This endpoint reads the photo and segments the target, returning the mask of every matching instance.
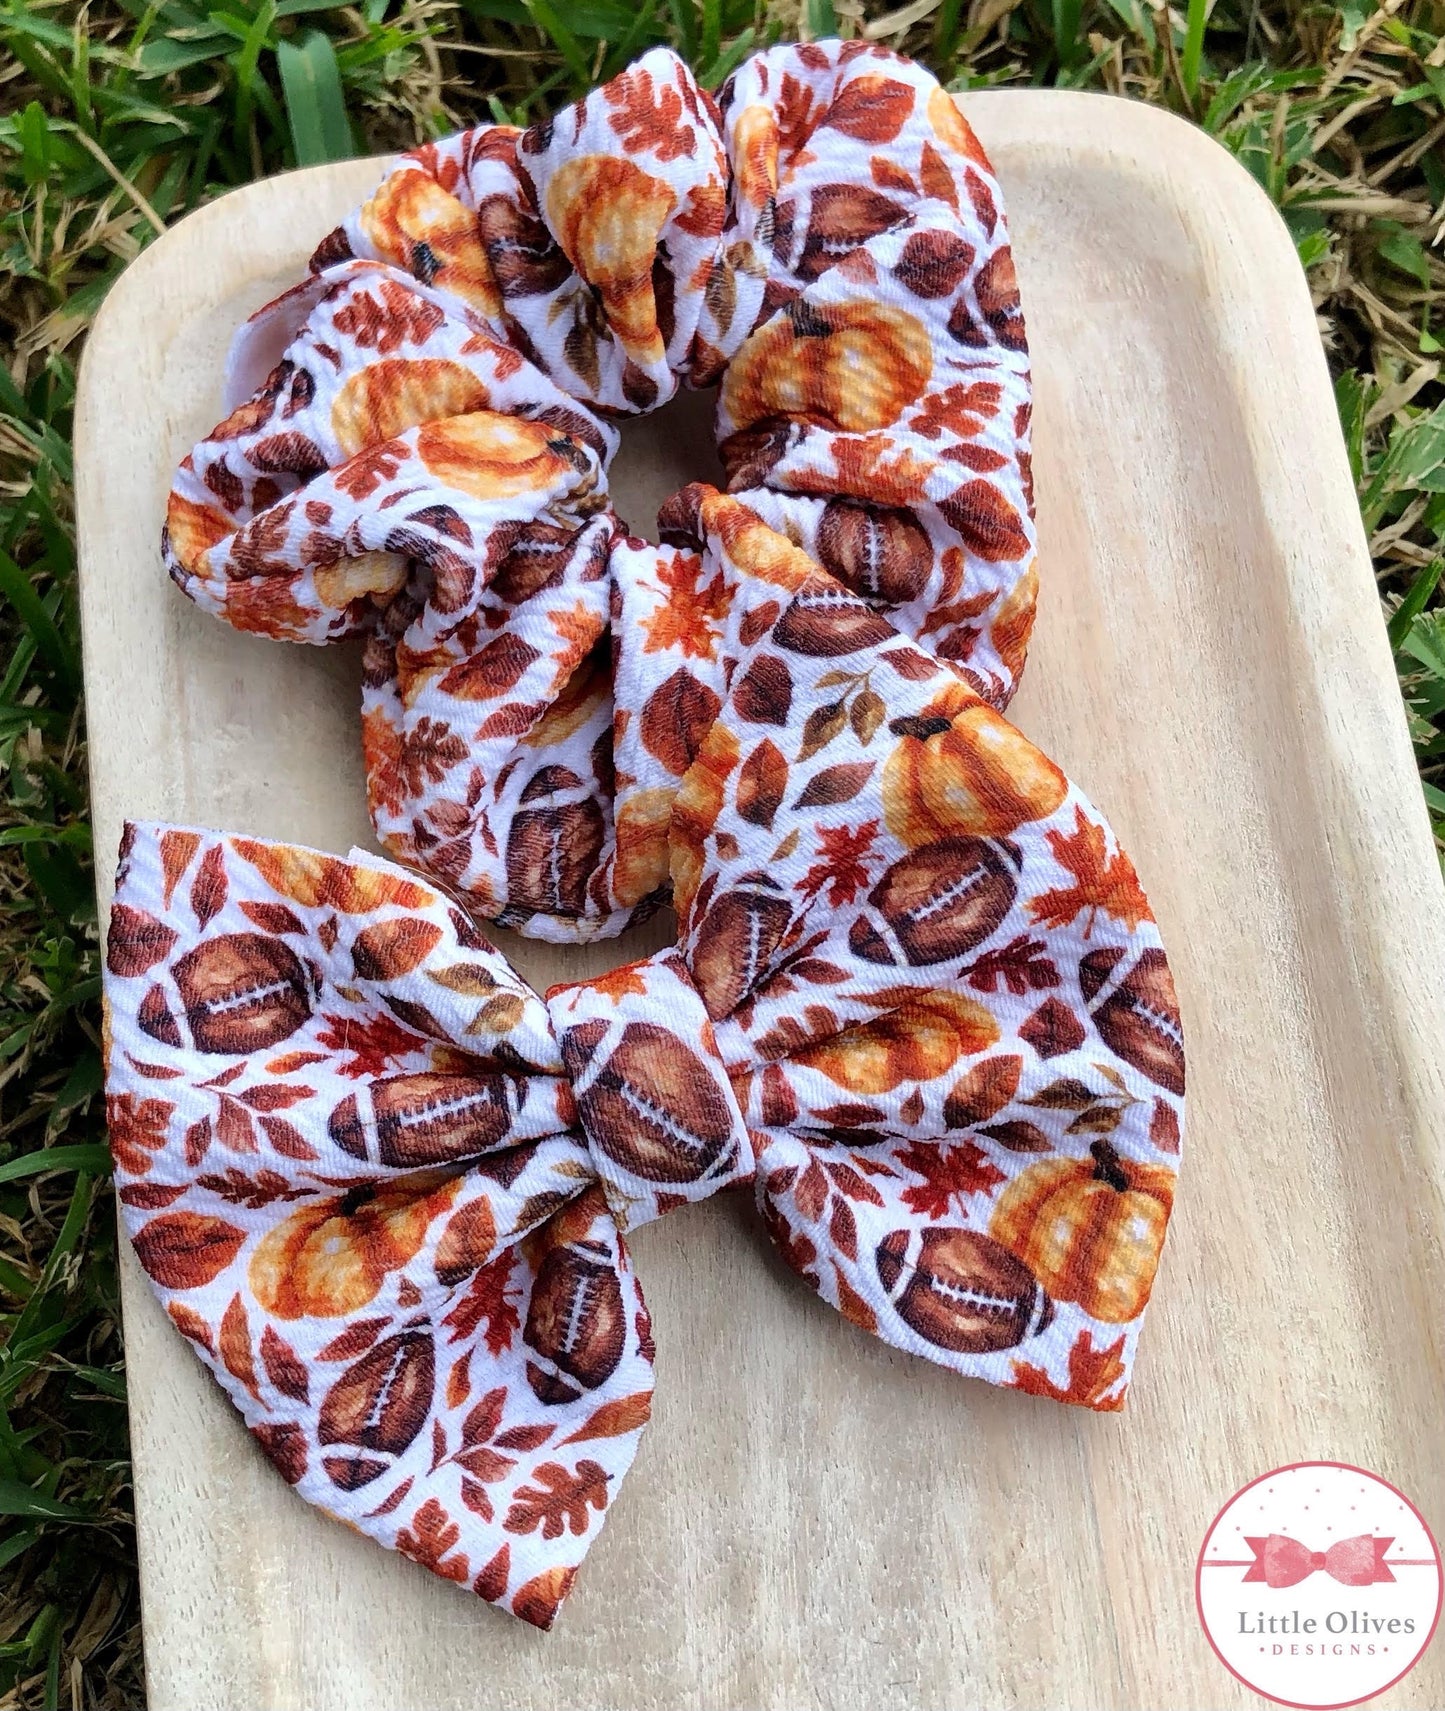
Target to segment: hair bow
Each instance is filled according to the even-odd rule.
[[[985,156],[952,101],[921,67],[865,43],[776,47],[745,62],[713,103],[674,54],[661,49],[560,115],[528,130],[487,125],[404,157],[373,198],[319,246],[310,279],[257,314],[234,345],[226,390],[232,412],[182,464],[169,502],[165,551],[172,576],[193,599],[241,629],[318,644],[364,630],[363,735],[371,814],[385,848],[463,894],[472,908],[531,935],[562,941],[616,933],[665,894],[669,804],[719,706],[723,591],[666,507],[661,548],[633,538],[608,505],[607,468],[618,441],[607,415],[649,410],[688,384],[720,383],[717,433],[732,487],[749,507],[1002,707],[1021,671],[1035,607],[1028,358],[1000,193]]]
[[[631,1460],[653,1391],[648,1317],[621,1232],[725,1186],[747,1183],[785,1261],[854,1325],[958,1372],[1095,1409],[1121,1407],[1172,1201],[1185,1082],[1179,1011],[1158,934],[1130,862],[1079,790],[956,675],[724,495],[696,492],[693,512],[725,591],[724,693],[673,804],[668,834],[680,935],[674,949],[538,998],[443,893],[383,861],[153,824],[126,829],[107,951],[108,1111],[124,1218],[157,1292],[284,1476],[311,1502],[529,1621],[548,1626]]]

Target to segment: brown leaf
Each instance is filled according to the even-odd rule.
[[[268,1112],[288,1108],[315,1096],[315,1089],[309,1086],[279,1082],[260,1084],[241,1092],[236,1097],[251,1109],[260,1112]]]
[[[317,1149],[311,1146],[296,1127],[284,1119],[264,1115],[259,1121],[273,1149],[284,1157],[307,1162],[314,1161],[321,1156]]]
[[[442,937],[442,931],[434,922],[415,917],[402,917],[377,923],[361,932],[352,945],[353,967],[358,978],[380,982],[396,979],[412,971],[430,954]]]
[[[840,1269],[835,1267],[839,1311],[849,1321],[867,1332],[877,1334],[877,1321],[874,1312],[849,1284]]]
[[[829,744],[840,734],[847,724],[847,718],[842,701],[823,704],[808,715],[803,728],[803,740],[798,757],[798,761],[804,761]],[[931,663],[930,670],[937,670],[937,665]]]
[[[793,686],[788,666],[778,655],[765,653],[755,659],[745,674],[733,687],[733,706],[740,717],[751,722],[784,726],[790,712]]]
[[[530,665],[540,657],[539,650],[510,630],[504,630],[477,653],[451,669],[442,677],[438,686],[441,692],[466,701],[485,701],[501,695],[514,688]]]
[[[559,1447],[594,1439],[626,1435],[641,1428],[650,1417],[652,1395],[651,1391],[639,1391],[628,1396],[612,1399],[596,1409],[582,1427],[560,1441]]]
[[[829,1224],[830,1235],[835,1248],[847,1258],[854,1261],[857,1257],[857,1228],[853,1212],[845,1199],[835,1197]]]
[[[881,697],[870,688],[865,688],[853,699],[849,716],[854,733],[861,745],[868,746],[886,715],[886,707]]]
[[[144,973],[167,956],[177,941],[177,934],[148,912],[120,902],[113,905],[107,943],[107,967],[112,974],[125,978],[133,978]]]
[[[997,1114],[1017,1093],[1022,1069],[1022,1059],[1015,1054],[987,1058],[975,1064],[952,1089],[944,1104],[943,1119],[948,1129],[969,1129],[987,1121]]]
[[[1064,1132],[1070,1134],[1108,1134],[1117,1129],[1124,1113],[1119,1105],[1101,1103],[1092,1106],[1071,1121]]]
[[[821,124],[862,141],[872,143],[888,143],[895,139],[912,112],[914,93],[910,85],[875,73],[855,76],[844,87],[823,116]]]
[[[117,1197],[124,1205],[145,1210],[159,1210],[172,1203],[186,1192],[186,1184],[128,1183],[117,1189]]]
[[[751,823],[770,829],[787,787],[788,765],[782,753],[770,739],[764,739],[752,752],[740,770],[737,787],[737,810],[740,816]]]
[[[233,1297],[222,1318],[218,1342],[218,1353],[227,1370],[254,1396],[259,1399],[250,1335],[249,1323],[239,1292]]]
[[[132,1240],[143,1267],[156,1282],[169,1289],[192,1289],[210,1284],[231,1264],[245,1240],[245,1232],[216,1217],[186,1212],[163,1215],[144,1224]]]
[[[551,1436],[555,1427],[539,1423],[519,1425],[498,1433],[493,1441],[496,1447],[504,1450],[530,1452],[545,1443]]]
[[[221,845],[214,845],[205,853],[190,892],[191,907],[199,924],[204,928],[224,906],[228,891],[223,851]]]
[[[220,1105],[216,1125],[216,1134],[221,1143],[234,1153],[255,1153],[258,1149],[252,1120],[245,1107],[236,1099],[224,1094],[220,1098]]]
[[[473,1584],[473,1590],[477,1596],[488,1602],[496,1602],[505,1596],[510,1574],[510,1546],[504,1543],[478,1574]]]
[[[818,1162],[812,1159],[794,1188],[794,1200],[801,1214],[811,1222],[819,1220],[828,1197],[828,1180]]]
[[[207,1321],[191,1307],[181,1302],[172,1302],[167,1305],[167,1311],[173,1322],[181,1333],[211,1353],[215,1353],[213,1334]]]
[[[359,1321],[345,1330],[321,1348],[316,1356],[320,1360],[330,1362],[350,1360],[368,1349],[389,1321],[385,1317]]]
[[[979,1133],[1012,1151],[1024,1153],[1038,1153],[1052,1150],[1052,1144],[1044,1133],[1035,1125],[1025,1120],[1016,1120],[980,1128]]]
[[[839,764],[823,769],[810,780],[794,804],[795,808],[823,805],[833,805],[854,799],[863,788],[874,770],[874,763],[865,761]]]
[[[170,830],[161,834],[160,845],[163,879],[163,907],[169,909],[175,889],[190,863],[201,841],[198,833]]]
[[[497,990],[498,982],[484,965],[476,963],[456,963],[440,969],[428,970],[428,978],[448,989],[466,996],[485,997]]]
[[[242,900],[239,905],[240,909],[251,921],[265,932],[275,935],[290,934],[304,934],[307,930],[301,920],[286,905]]]
[[[188,1127],[184,1137],[184,1157],[188,1166],[193,1167],[199,1164],[207,1154],[213,1138],[212,1121],[207,1117],[203,1117]]]
[[[1051,1082],[1038,1092],[1021,1102],[1042,1109],[1081,1111],[1093,1105],[1099,1096],[1085,1084],[1075,1078],[1064,1077]]]
[[[1149,1137],[1151,1144],[1161,1151],[1177,1155],[1180,1151],[1181,1135],[1179,1119],[1173,1107],[1161,1099],[1156,1099],[1150,1123]]]
[[[685,668],[679,667],[648,699],[643,708],[640,728],[643,746],[676,776],[681,777],[690,767],[707,732],[716,721],[721,705],[716,692],[701,683]]]
[[[307,1369],[290,1344],[269,1325],[263,1331],[260,1347],[261,1360],[267,1374],[273,1385],[285,1395],[303,1403],[309,1402],[309,1387]]]

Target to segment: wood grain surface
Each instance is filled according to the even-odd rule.
[[[1402,1486],[1438,1532],[1445,1524],[1441,1299],[1445,1299],[1445,907],[1311,306],[1289,238],[1261,191],[1221,149],[1178,120],[1096,95],[1010,91],[967,101],[1007,192],[1035,364],[1042,612],[1016,719],[1108,812],[1152,896],[1180,987],[1190,1054],[1190,1112],[1180,1196],[1127,1411],[1100,1417],[954,1377],[859,1334],[784,1271],[742,1197],[673,1215],[636,1235],[633,1253],[657,1323],[658,1406],[629,1481],[554,1634],[543,1637],[315,1514],[282,1485],[129,1264],[124,1291],[152,1711],[386,1711],[505,1707],[1204,1707],[1258,1704],[1215,1660],[1195,1618],[1193,1564],[1207,1525],[1236,1487],[1278,1464],[1319,1457],[1361,1463]],[[164,579],[156,548],[171,467],[216,418],[225,343],[242,316],[298,277],[313,242],[378,180],[378,163],[356,162],[259,183],[195,213],[145,253],[110,294],[86,352],[76,432],[91,763],[103,901],[123,815],[164,817],[344,849],[369,840],[358,739],[358,656],[243,637],[188,604]],[[621,510],[644,532],[659,498],[686,479],[716,474],[706,399],[690,398],[629,430],[614,480]],[[662,941],[655,931],[570,953],[496,935],[537,984],[603,970]],[[1445,1704],[1445,1655],[1439,1645],[1381,1705]]]

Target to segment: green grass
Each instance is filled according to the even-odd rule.
[[[1445,404],[1440,231],[1445,185],[1445,12],[1440,5],[1191,0],[1169,11],[1147,0],[946,0],[889,8],[863,0],[373,0],[352,7],[284,0],[0,0],[0,353],[0,524],[0,1707],[129,1707],[142,1703],[113,1226],[99,1099],[98,976],[75,602],[70,430],[76,360],[89,322],[117,274],[155,235],[202,201],[264,172],[409,144],[483,118],[531,121],[657,42],[672,42],[714,83],[755,46],[800,32],[862,34],[922,57],[953,87],[1026,83],[1113,90],[1192,116],[1242,161],[1281,207],[1312,285],[1438,842],[1445,848]]]

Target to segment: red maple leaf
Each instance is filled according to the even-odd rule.
[[[1028,907],[1034,920],[1054,928],[1070,924],[1083,910],[1092,911],[1083,937],[1088,938],[1095,914],[1100,908],[1135,931],[1142,921],[1154,919],[1131,862],[1121,849],[1109,856],[1104,825],[1089,821],[1076,805],[1074,832],[1048,831],[1047,838],[1056,860],[1076,879],[1068,888],[1056,888],[1030,900]]]
[[[934,1142],[910,1143],[899,1156],[898,1163],[924,1179],[922,1184],[906,1188],[903,1198],[910,1209],[925,1216],[942,1219],[950,1216],[955,1196],[961,1212],[968,1196],[990,1192],[1005,1180],[1005,1175],[992,1164],[977,1145],[969,1140],[947,1147]]]
[[[1119,1411],[1124,1407],[1127,1385],[1109,1394],[1124,1375],[1122,1356],[1124,1337],[1103,1348],[1094,1348],[1091,1331],[1080,1331],[1071,1349],[1069,1360],[1069,1383],[1067,1388],[1058,1386],[1043,1369],[1030,1363],[1015,1360],[1012,1386],[1030,1394],[1088,1407],[1098,1411]]]
[[[503,1250],[497,1257],[476,1271],[465,1293],[442,1322],[452,1331],[451,1341],[455,1343],[473,1335],[479,1326],[485,1326],[484,1337],[489,1352],[495,1357],[510,1347],[520,1321],[515,1300],[509,1291],[514,1257],[511,1250]]]
[[[829,904],[834,908],[852,904],[859,890],[868,882],[869,873],[863,859],[870,850],[879,829],[879,820],[873,819],[856,828],[842,827],[820,828],[818,836],[819,859],[804,875],[802,889],[805,899],[810,900],[827,886]]]
[[[325,1014],[324,1019],[329,1026],[318,1034],[318,1044],[331,1052],[350,1055],[338,1067],[340,1074],[355,1079],[380,1076],[426,1050],[426,1042],[417,1034],[401,1026],[388,1015],[380,1015],[368,1020]]]

